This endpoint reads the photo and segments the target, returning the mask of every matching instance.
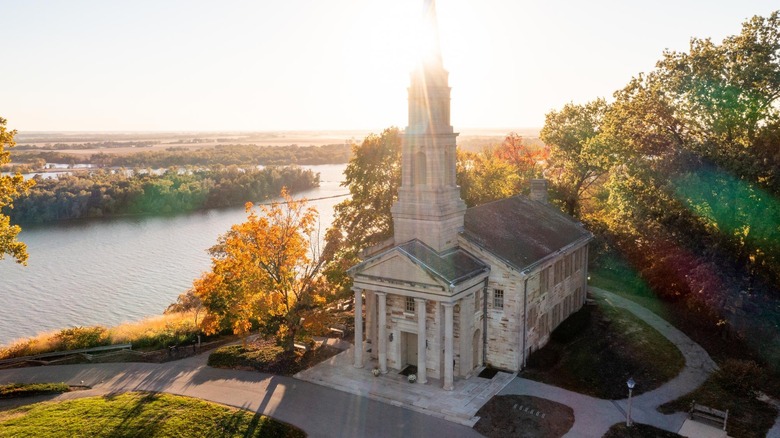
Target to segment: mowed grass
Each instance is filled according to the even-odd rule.
[[[765,437],[777,418],[778,410],[773,406],[757,399],[756,394],[751,391],[740,391],[735,388],[734,382],[739,380],[741,376],[734,372],[733,368],[727,366],[714,373],[707,381],[694,391],[678,399],[659,406],[661,413],[688,412],[693,402],[702,405],[724,411],[728,410],[727,432],[729,436],[745,438],[760,438]]]
[[[70,386],[64,383],[33,383],[29,384],[13,383],[11,384],[0,385],[0,399],[15,398],[39,395],[56,394],[70,391]]]
[[[684,358],[678,349],[661,334],[626,310],[611,305],[607,300],[599,298],[596,306],[585,306],[566,320],[552,333],[550,342],[543,348],[530,356],[528,366],[521,376],[604,399],[622,399],[628,396],[626,382],[631,376],[637,383],[633,391],[635,395],[655,389],[676,376],[684,366]]]
[[[233,345],[221,347],[212,352],[208,359],[208,365],[214,367],[257,371],[279,375],[293,375],[339,353],[338,349],[326,345],[322,345],[304,353],[300,351],[285,352],[282,347],[276,345],[274,340],[268,339],[262,339],[248,343],[245,347],[241,345]]]
[[[255,413],[186,397],[153,393],[126,393],[117,396],[94,397],[58,402],[48,402],[38,403],[7,411],[0,412],[0,436],[51,437],[306,437],[304,432],[292,426]]]
[[[590,279],[588,284],[609,291],[638,303],[652,312],[668,321],[673,319],[669,312],[668,305],[659,298],[645,281],[626,261],[613,253],[601,255],[601,261],[594,267],[589,270]]]

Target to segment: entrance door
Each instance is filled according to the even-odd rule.
[[[418,358],[418,338],[416,333],[402,332],[405,344],[404,347],[405,356],[407,365],[412,365],[417,366]]]

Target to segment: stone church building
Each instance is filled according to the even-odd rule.
[[[587,284],[588,243],[593,236],[573,219],[547,203],[545,180],[532,180],[531,197],[517,196],[466,209],[456,182],[456,134],[450,124],[450,88],[437,43],[433,51],[412,74],[408,95],[408,123],[403,136],[402,159],[402,180],[397,200],[392,209],[395,237],[385,244],[368,250],[364,261],[348,270],[354,282],[355,304],[355,367],[363,367],[368,357],[377,361],[380,372],[399,371],[411,365],[417,368],[418,383],[427,383],[428,378],[441,380],[444,389],[452,390],[455,377],[466,377],[485,365],[515,372],[523,368],[529,354],[547,343],[551,330],[584,304]],[[426,7],[431,27],[435,29],[434,5],[429,0]],[[365,341],[362,310],[365,301]]]

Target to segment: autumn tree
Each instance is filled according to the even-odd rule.
[[[320,275],[321,259],[318,255],[317,216],[316,208],[308,206],[306,200],[293,200],[284,188],[281,202],[275,202],[268,206],[261,206],[259,215],[250,202],[246,206],[248,221],[230,228],[209,251],[212,256],[212,270],[193,283],[194,294],[202,301],[207,313],[202,323],[205,333],[213,333],[229,328],[237,335],[246,336],[256,322],[265,333],[274,333],[279,343],[288,351],[292,351],[297,337],[321,329],[326,316],[319,306],[324,301]]]
[[[520,192],[522,179],[517,167],[510,161],[503,159],[491,149],[487,149],[482,152],[475,153],[458,150],[456,180],[461,189],[461,197],[468,207],[475,206],[512,196]]]
[[[469,207],[475,206],[516,195],[525,191],[529,188],[531,179],[541,176],[543,164],[548,156],[548,149],[543,146],[534,147],[526,143],[522,136],[512,132],[507,135],[500,144],[485,148],[480,152],[476,153],[458,150],[456,179],[461,189],[461,197]]]
[[[18,174],[8,176],[0,175],[0,261],[8,254],[20,264],[26,264],[28,257],[25,244],[16,240],[21,228],[16,225],[11,225],[9,217],[1,213],[3,208],[13,208],[13,200],[19,196],[27,193],[28,189],[35,184],[32,180],[25,181],[22,175]],[[11,148],[15,145],[14,137],[17,130],[6,130],[6,119],[0,117],[0,166],[10,162],[10,152],[4,149]]]

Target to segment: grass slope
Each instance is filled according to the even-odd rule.
[[[290,425],[250,412],[190,398],[165,394],[141,393],[127,393],[114,396],[84,398],[56,403],[49,402],[37,403],[8,411],[0,412],[0,436],[61,437],[264,437],[305,437],[305,432]]]
[[[677,375],[684,366],[684,357],[674,345],[654,329],[626,310],[613,306],[606,300],[598,298],[596,306],[585,306],[566,320],[552,333],[550,342],[543,348],[530,356],[527,369],[522,373],[523,377],[547,383],[581,393],[605,399],[621,399],[627,397],[626,380],[631,376],[638,383],[633,392],[638,395],[656,388]]]
[[[282,347],[277,346],[273,340],[260,340],[248,343],[245,347],[241,345],[232,345],[218,348],[209,355],[208,365],[214,367],[257,371],[280,375],[293,375],[339,353],[338,349],[325,345],[303,353],[299,351],[285,352]]]
[[[31,384],[11,383],[13,384],[0,385],[0,399],[16,398],[39,395],[56,394],[67,392],[71,389],[66,383],[35,383]]]

